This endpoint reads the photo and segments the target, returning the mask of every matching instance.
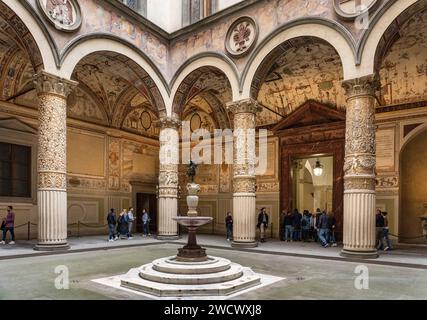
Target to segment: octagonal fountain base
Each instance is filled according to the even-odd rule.
[[[256,274],[249,268],[247,268],[223,258],[208,256],[207,261],[193,262],[189,262],[181,261],[174,256],[156,260],[151,263],[142,266],[131,270],[125,275],[121,277],[120,285],[121,287],[134,290],[159,297],[176,297],[199,296],[226,296],[260,284],[260,276]]]

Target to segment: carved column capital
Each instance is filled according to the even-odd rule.
[[[247,99],[244,99],[239,101],[227,103],[226,108],[227,110],[232,112],[234,115],[242,113],[250,113],[254,114],[258,113],[262,111],[262,107],[259,105],[257,101],[251,98]]]
[[[376,74],[372,74],[367,76],[343,81],[341,86],[345,89],[348,100],[360,96],[370,96],[375,97],[377,91],[380,87],[380,83],[379,78]]]
[[[65,99],[75,88],[78,84],[77,82],[59,77],[55,75],[42,71],[35,75],[33,79],[38,95],[45,94],[50,94],[58,96]]]
[[[162,117],[154,123],[155,126],[161,129],[179,129],[181,125],[181,121],[178,119],[174,117],[165,116],[167,117]]]

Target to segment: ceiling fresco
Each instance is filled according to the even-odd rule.
[[[190,122],[190,126],[192,131],[203,128],[213,133],[214,129],[225,128],[231,128],[230,117],[225,109],[226,103],[232,101],[232,95],[229,83],[225,75],[217,69],[205,67],[194,71],[182,82],[178,89],[177,95],[174,101],[174,112],[181,115],[181,119]],[[180,105],[185,105],[181,111]]]
[[[1,85],[0,100],[7,100],[15,95],[32,87],[32,77],[34,73],[33,65],[30,60],[26,50],[24,46],[19,38],[2,18],[0,18],[0,79]]]
[[[382,63],[380,70],[380,74],[382,87],[380,100],[382,105],[389,105],[406,103],[427,100],[427,10],[424,10],[411,18],[399,31],[400,38],[394,43],[386,55]]]
[[[158,118],[157,111],[157,89],[148,74],[132,61],[121,55],[107,52],[92,54],[82,59],[77,66],[73,74],[73,79],[79,82],[79,86],[81,95],[91,96],[101,110],[97,112],[91,111],[91,106],[87,103],[80,103],[71,109],[70,115],[74,117],[78,117],[85,113],[87,119],[96,122],[101,120],[106,121],[105,125],[109,125],[144,135],[149,136],[158,136],[158,130],[154,128],[153,122]],[[107,115],[101,119],[101,114]]]
[[[266,73],[259,88],[258,97],[258,101],[264,108],[262,112],[257,116],[257,125],[262,126],[276,123],[308,100],[315,100],[322,103],[334,106],[340,109],[345,109],[345,93],[341,85],[343,78],[341,61],[335,50],[329,45],[323,42],[317,41],[306,41],[295,39],[289,45],[289,42],[284,53],[273,61],[265,63],[270,67]]]

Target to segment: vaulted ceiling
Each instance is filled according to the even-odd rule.
[[[268,70],[263,77],[257,97],[264,109],[257,118],[257,126],[269,125],[276,123],[295,110],[307,100],[315,100],[322,103],[334,106],[340,109],[345,109],[345,100],[344,91],[341,84],[343,78],[341,60],[334,48],[325,42],[318,39],[308,38],[298,38],[289,41],[280,48],[282,55],[274,54],[270,56],[271,61],[265,61],[262,68],[268,66]]]
[[[414,15],[402,26],[398,32],[399,38],[391,47],[382,62],[380,70],[380,74],[382,87],[380,100],[382,105],[389,105],[414,102],[427,100],[427,9]]]
[[[225,105],[232,100],[231,88],[225,75],[220,70],[212,68],[203,68],[193,72],[183,83],[186,86],[180,86],[184,102],[184,108],[182,112],[182,120],[190,122],[190,126],[193,131],[199,129],[205,129],[213,133],[213,129],[231,128],[230,117],[225,109]]]
[[[32,77],[34,74],[36,69],[41,66],[40,58],[37,52],[34,52],[31,57],[28,53],[28,44],[24,43],[25,39],[12,26],[12,21],[7,20],[4,15],[8,13],[3,12],[0,16],[0,89],[0,100],[8,100],[20,93],[32,88]],[[23,29],[21,32],[25,32]]]
[[[158,91],[148,74],[131,60],[121,55],[109,52],[100,52],[85,57],[79,62],[74,71],[72,78],[80,83],[78,88],[69,98],[70,116],[132,131],[149,136],[158,134],[158,129],[154,127],[153,123],[158,117],[158,108],[162,108],[154,97],[157,96]]]

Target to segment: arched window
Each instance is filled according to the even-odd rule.
[[[196,22],[206,17],[211,15],[216,12],[217,8],[217,0],[183,0],[183,6],[182,4],[183,12],[183,26],[185,26]]]

